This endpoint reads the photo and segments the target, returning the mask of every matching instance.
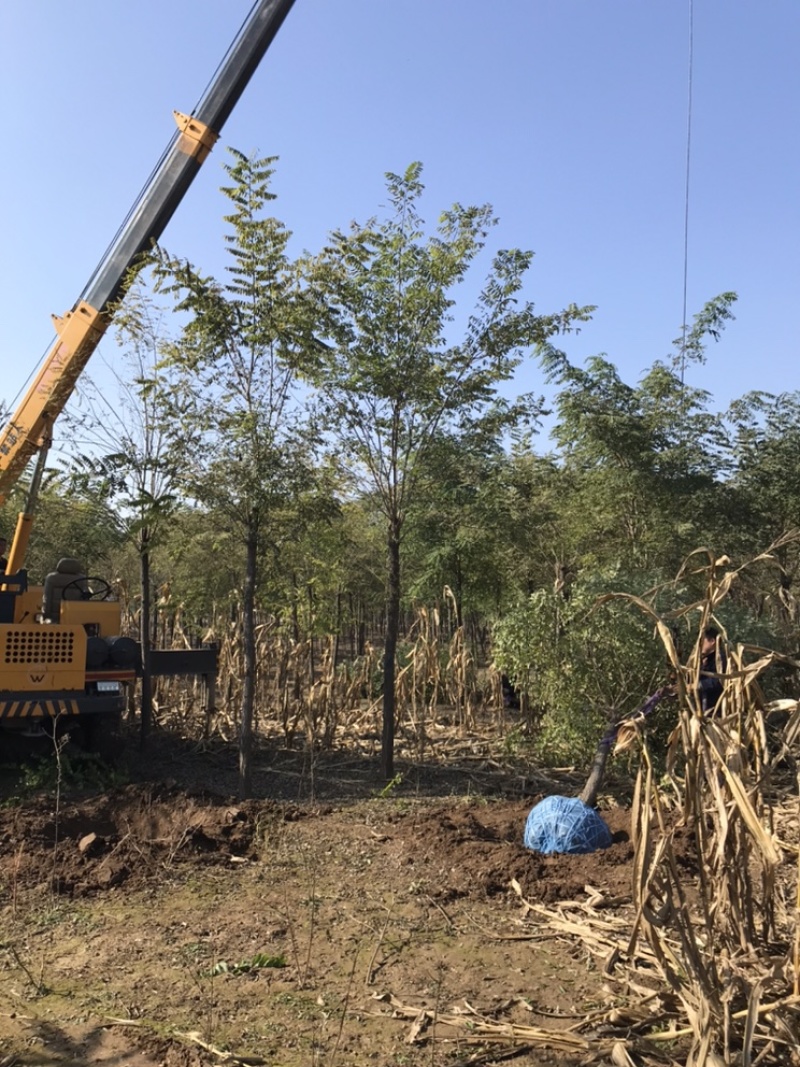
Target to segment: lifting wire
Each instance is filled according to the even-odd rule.
[[[688,266],[689,220],[692,113],[693,46],[693,0],[689,0],[688,53],[687,121],[686,135],[685,180],[684,225],[683,274],[683,296],[681,346],[680,354],[681,384],[683,390],[684,384],[686,357]]]

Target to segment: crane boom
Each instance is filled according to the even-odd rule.
[[[141,256],[159,238],[218,137],[223,126],[291,8],[295,0],[257,0],[192,115],[174,112],[177,128],[158,165],[77,302],[63,317],[53,317],[57,336],[33,382],[10,420],[0,433],[0,504],[22,473],[31,457],[49,442],[52,424],[65,406],[80,375],[112,319],[114,305],[122,294],[128,272]],[[9,574],[21,566],[28,541],[18,528],[9,560]]]
[[[168,652],[154,653],[145,634],[140,642],[122,633],[122,608],[109,583],[86,572],[78,559],[65,554],[45,577],[42,587],[29,585],[24,562],[53,423],[66,405],[78,378],[111,321],[125,291],[129,273],[160,236],[217,139],[221,129],[292,6],[295,0],[257,0],[195,110],[189,115],[175,112],[177,131],[75,305],[62,317],[54,317],[57,337],[19,407],[0,434],[0,504],[31,458],[38,453],[26,494],[26,508],[20,513],[4,572],[0,568],[0,752],[13,743],[56,742],[72,734],[96,752],[116,743],[118,727],[138,677],[167,673],[200,674],[208,680],[216,670],[215,649],[187,650],[167,663]]]

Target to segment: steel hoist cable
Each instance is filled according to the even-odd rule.
[[[686,354],[687,320],[688,269],[689,251],[689,217],[690,195],[692,114],[693,66],[693,0],[689,0],[688,23],[688,72],[685,170],[684,207],[683,287],[682,300],[682,326],[680,359],[681,385],[684,385]]]

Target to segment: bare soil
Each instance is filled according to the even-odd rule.
[[[255,799],[238,802],[234,746],[196,746],[162,733],[143,754],[130,744],[123,784],[101,792],[63,787],[0,808],[0,1065],[102,1065],[118,1067],[199,1067],[210,1064],[363,1065],[556,1064],[565,1067],[587,1061],[577,1035],[610,998],[601,966],[578,938],[554,936],[529,907],[591,898],[612,910],[629,902],[632,849],[624,794],[602,796],[600,809],[615,837],[611,848],[588,856],[542,856],[523,849],[522,834],[529,809],[546,793],[578,793],[581,776],[537,777],[472,740],[453,757],[397,760],[401,778],[383,788],[373,753],[337,752],[315,757],[265,744],[256,756]],[[553,1033],[532,1043],[519,1037],[522,1026]],[[7,795],[20,789],[8,767],[2,784]]]

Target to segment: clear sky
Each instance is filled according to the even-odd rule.
[[[223,145],[278,158],[274,211],[294,233],[292,251],[317,250],[329,231],[380,212],[385,200],[384,173],[423,162],[423,213],[431,223],[451,203],[491,203],[500,219],[489,247],[515,246],[536,251],[527,294],[544,313],[572,303],[598,305],[593,321],[563,345],[576,362],[603,351],[632,383],[654,359],[668,356],[682,324],[690,21],[694,32],[688,263],[688,317],[719,292],[737,290],[736,320],[711,350],[706,368],[691,368],[686,380],[713,392],[716,409],[753,388],[781,393],[798,387],[794,317],[800,284],[800,2],[791,0],[692,0],[660,0],[298,0],[222,133],[222,138],[162,237],[162,244],[209,272],[222,273]],[[6,0],[0,12],[0,97],[4,102],[0,204],[4,258],[0,303],[0,397],[11,406],[53,339],[49,316],[71,308],[172,135],[172,109],[191,111],[250,8],[251,0]],[[519,389],[548,392],[533,361],[519,375]],[[481,267],[464,293],[466,314],[484,273]],[[116,345],[106,340],[103,353],[113,359]]]

